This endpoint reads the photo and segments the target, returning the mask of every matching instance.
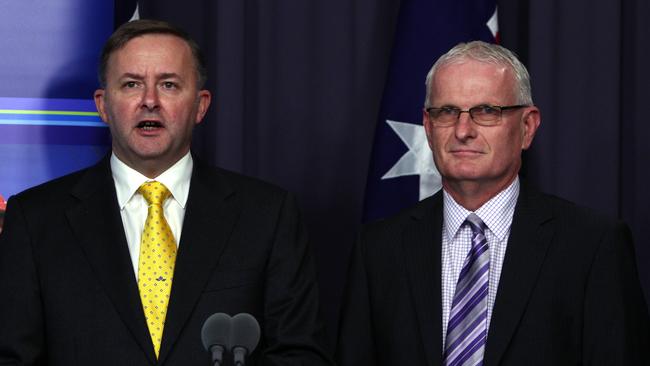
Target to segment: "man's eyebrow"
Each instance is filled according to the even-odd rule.
[[[179,78],[181,77],[176,73],[172,73],[174,72],[170,73],[163,73],[158,76],[159,79]]]
[[[128,72],[121,75],[121,78],[129,78],[133,79],[140,80],[144,79],[144,76],[140,74]],[[157,79],[159,79],[180,78],[179,74],[171,72],[167,73],[163,73],[157,76]]]
[[[122,74],[120,78],[122,79],[125,78],[135,79],[139,80],[143,79],[143,76],[139,74],[134,73],[130,73],[129,72]]]

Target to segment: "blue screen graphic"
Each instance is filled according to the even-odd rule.
[[[40,1],[23,0],[0,2],[0,101],[0,194],[6,198],[27,188],[92,164],[105,154],[110,144],[108,128],[102,123],[96,112],[92,98],[93,92],[98,86],[96,73],[98,57],[104,42],[113,30],[113,1],[59,0]]]

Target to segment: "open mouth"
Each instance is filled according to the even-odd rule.
[[[148,131],[163,127],[161,123],[157,121],[141,121],[137,126],[138,129],[142,129],[143,130]]]

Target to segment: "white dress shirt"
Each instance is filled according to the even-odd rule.
[[[443,352],[445,342],[449,316],[458,278],[465,259],[471,248],[471,239],[472,233],[469,225],[463,225],[467,217],[473,211],[469,211],[456,202],[447,192],[443,190],[442,262],[442,320]],[[504,259],[515,207],[520,187],[518,176],[509,186],[488,201],[474,212],[487,226],[485,233],[490,252],[489,286],[487,300],[488,304],[487,319],[487,327],[489,328],[492,312],[497,292],[499,280]]]
[[[172,194],[163,204],[164,215],[170,227],[177,244],[180,243],[180,238],[185,212],[193,166],[193,160],[189,152],[171,167],[154,179],[150,179],[128,166],[117,158],[115,154],[111,155],[110,164],[115,185],[118,203],[128,246],[136,279],[137,279],[141,237],[148,212],[148,204],[142,195],[137,192],[138,188],[145,182],[155,180],[164,184]]]

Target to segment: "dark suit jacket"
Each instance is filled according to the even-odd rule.
[[[630,233],[623,223],[613,222],[558,198],[542,194],[522,184],[514,216],[488,335],[484,366],[577,365],[650,365],[650,321],[638,279]],[[441,263],[442,197],[439,193],[390,219],[366,226],[353,255],[340,323],[338,357],[341,366],[364,365],[442,365]]]
[[[210,355],[203,349],[200,333],[203,321],[214,312],[236,313],[247,312],[257,317],[262,330],[262,342],[246,364],[283,365],[318,365],[331,363],[322,345],[324,336],[318,313],[318,298],[313,259],[302,228],[294,200],[286,192],[267,184],[232,173],[207,167],[195,160],[160,355],[157,364],[144,317],[119,211],[108,157],[95,166],[23,192],[9,200],[4,232],[0,235],[0,365],[161,365],[204,366],[210,364]]]

